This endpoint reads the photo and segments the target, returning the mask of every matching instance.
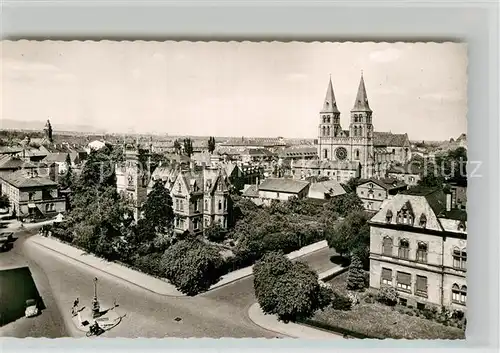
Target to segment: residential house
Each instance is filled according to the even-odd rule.
[[[383,201],[398,193],[407,189],[407,185],[403,182],[396,179],[387,178],[381,179],[371,178],[367,180],[361,180],[356,187],[356,193],[363,203],[365,210],[372,211],[379,211]]]
[[[308,194],[310,183],[306,181],[282,178],[268,178],[261,182],[261,184],[257,186],[258,198],[254,197],[255,193],[255,187],[246,187],[243,193],[243,197],[247,197],[258,204],[262,204],[269,205],[272,200],[287,201],[294,197],[300,199],[306,198]]]
[[[58,184],[50,179],[39,175],[35,169],[29,168],[15,171],[9,174],[0,176],[0,193],[8,196],[11,203],[11,210],[18,218],[29,220],[41,219],[55,216],[66,211],[66,200],[63,195],[59,195]]]
[[[387,172],[388,177],[397,179],[401,181],[410,186],[418,185],[418,183],[424,175],[424,169],[422,166],[423,162],[417,161],[411,161],[404,165],[395,165],[390,168]]]
[[[439,308],[443,307],[464,312],[466,308],[467,294],[466,274],[467,268],[467,215],[465,211],[452,208],[451,196],[438,189],[415,188],[401,193],[385,201],[380,209],[369,222],[370,226],[370,287],[379,288],[386,286],[394,287],[399,293],[400,303],[404,305],[411,305],[421,309],[434,306]]]
[[[289,160],[298,161],[303,160],[318,159],[317,148],[314,146],[296,146],[292,147],[286,148],[278,152],[278,158],[280,163],[285,160]]]

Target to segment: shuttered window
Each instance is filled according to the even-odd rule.
[[[383,240],[383,255],[388,256],[392,256],[392,248],[393,244],[392,242],[392,238],[388,237],[385,237]]]
[[[427,277],[417,275],[416,280],[416,290],[415,294],[418,295],[423,296],[427,296]]]
[[[411,274],[402,272],[397,272],[397,287],[403,290],[411,291]]]
[[[381,281],[382,284],[388,285],[392,285],[392,269],[382,268]]]

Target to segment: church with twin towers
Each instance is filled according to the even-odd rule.
[[[331,77],[328,83],[327,91],[319,117],[317,148],[321,163],[324,167],[333,172],[337,169],[339,173],[347,166],[351,168],[359,168],[358,174],[361,178],[386,177],[387,170],[394,164],[406,164],[411,158],[410,142],[407,134],[394,134],[390,132],[378,132],[374,130],[374,114],[370,106],[362,72],[353,106],[350,112],[350,123],[347,131],[342,128],[340,120],[341,113],[337,104]]]

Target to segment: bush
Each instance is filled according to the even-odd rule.
[[[182,292],[188,295],[195,295],[209,289],[211,285],[217,282],[221,274],[221,269],[224,262],[218,251],[214,248],[197,239],[186,239],[179,241],[166,250],[162,258],[162,265],[166,278]]]
[[[353,256],[351,264],[349,270],[347,281],[347,290],[360,290],[364,289],[366,284],[365,279],[365,273],[363,269],[363,265],[361,260],[357,256]]]
[[[318,297],[318,309],[322,309],[327,307],[331,305],[333,301],[334,295],[334,293],[331,287],[327,285],[320,285]]]
[[[381,288],[378,294],[377,300],[381,303],[390,306],[396,306],[399,295],[396,290],[392,287],[384,287],[382,288]]]
[[[352,306],[352,302],[350,298],[341,294],[337,292],[334,292],[333,299],[331,305],[334,309],[339,310],[346,311],[351,310]]]

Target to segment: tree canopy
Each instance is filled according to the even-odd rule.
[[[211,285],[217,282],[220,277],[223,263],[222,257],[215,248],[197,239],[192,238],[179,241],[166,250],[162,258],[162,264],[165,276],[181,292],[188,295],[195,295],[209,289]]]
[[[191,154],[192,156],[194,149],[193,151],[193,147],[192,140],[189,138],[185,138],[183,142],[183,145],[184,153],[187,157],[191,157]]]
[[[338,224],[330,224],[326,229],[326,239],[330,248],[334,248],[340,255],[350,255],[354,253],[363,260],[364,260],[367,255],[367,250],[369,247],[370,231],[368,223],[368,217],[364,211],[357,211],[350,214]]]
[[[151,191],[147,196],[147,198],[142,208],[144,222],[145,222],[157,233],[165,233],[167,229],[172,227],[174,217],[173,206],[172,208],[173,202],[170,193],[164,186],[164,182],[160,179],[155,182]]]
[[[208,144],[208,149],[209,153],[213,153],[216,147],[216,144],[215,137],[209,137]]]
[[[267,254],[258,262],[254,265],[254,288],[257,299],[263,311],[268,314],[276,314],[279,320],[287,322],[310,317],[324,300],[320,294],[320,286],[318,280],[318,275],[305,264],[300,262],[292,262],[282,254],[273,252]]]
[[[337,214],[341,217],[344,217],[353,212],[361,211],[364,209],[363,204],[361,200],[356,193],[351,192],[331,198],[325,205],[325,209],[330,212]]]

